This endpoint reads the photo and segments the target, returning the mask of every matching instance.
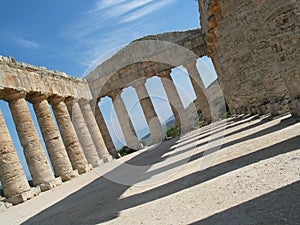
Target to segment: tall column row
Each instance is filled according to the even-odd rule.
[[[198,121],[189,121],[189,118],[181,100],[171,76],[171,70],[167,70],[157,75],[160,77],[173,113],[177,126],[181,128],[181,133],[185,133],[191,130]],[[145,85],[146,79],[136,81],[132,85],[135,89],[142,109],[152,137],[152,143],[157,143],[163,140],[165,136],[163,129],[148,92]],[[136,150],[141,148],[141,145],[138,139],[127,110],[121,96],[122,90],[109,93],[109,95],[112,99],[114,107],[116,113],[128,147]],[[191,62],[185,66],[189,74],[189,76],[197,98],[196,103],[197,107],[201,109],[203,119],[209,122],[212,120],[209,104],[206,94],[206,90],[203,83],[196,66],[196,62]],[[95,115],[97,122],[102,134],[103,134],[105,143],[108,149],[112,149],[113,153],[117,153],[113,144],[112,139],[106,126],[98,105],[95,103]]]
[[[92,166],[98,166],[102,164],[102,161],[107,162],[112,159],[107,150],[97,123],[88,101],[81,101],[80,105],[77,101],[53,96],[49,97],[38,93],[30,94],[12,91],[3,99],[8,102],[11,113],[24,154],[34,186],[39,186],[41,191],[49,190],[59,184],[59,181],[66,181],[90,170]],[[2,184],[4,196],[16,204],[32,197],[32,191],[25,175],[2,114],[0,110],[0,180]],[[27,99],[32,104],[51,163],[48,162],[47,156],[36,128],[27,103]],[[49,103],[52,105],[53,117]],[[69,112],[67,106],[69,105]]]

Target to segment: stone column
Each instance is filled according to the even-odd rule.
[[[192,85],[194,89],[197,98],[196,100],[196,104],[201,110],[203,118],[208,122],[211,122],[212,118],[209,103],[207,97],[205,93],[205,87],[201,78],[198,71],[195,60],[194,61],[190,63],[183,66],[186,68],[191,79]]]
[[[50,189],[56,186],[55,179],[53,174],[45,152],[40,141],[39,136],[37,132],[28,107],[25,98],[25,94],[17,94],[14,96],[10,96],[9,105],[16,128],[24,153],[30,172],[32,179],[34,185],[40,185],[43,191]]]
[[[103,161],[101,160],[100,159],[91,135],[88,128],[86,123],[79,105],[78,100],[75,100],[71,98],[67,98],[65,102],[66,102],[69,112],[71,116],[74,127],[77,134],[87,160],[93,167],[97,167],[103,164]]]
[[[132,123],[125,105],[123,101],[121,96],[121,92],[117,92],[119,93],[110,93],[110,97],[112,98],[114,106],[115,111],[117,116],[122,130],[126,141],[127,147],[136,150],[138,150],[142,148],[141,144],[139,141],[135,131],[133,127]]]
[[[29,97],[29,101],[33,102],[33,105],[44,140],[46,146],[49,154],[52,166],[54,170],[56,176],[60,176],[63,181],[67,181],[73,178],[78,176],[77,172],[73,171],[71,163],[69,159],[63,143],[61,139],[60,134],[57,128],[53,117],[47,100],[47,96],[43,95],[35,95]]]
[[[86,172],[90,170],[90,166],[89,166],[80,144],[76,133],[74,128],[69,114],[63,98],[53,97],[52,96],[49,100],[50,104],[52,105],[52,109],[56,118],[57,123],[64,143],[65,147],[73,168],[77,170],[79,174],[85,173]]]
[[[181,133],[185,133],[190,130],[191,130],[191,125],[187,115],[186,110],[185,110],[175,85],[171,76],[171,70],[169,70],[164,73],[159,75],[162,83],[166,92],[168,100],[171,106],[173,114],[175,118],[177,127],[179,125],[181,129]]]
[[[104,162],[108,162],[112,160],[112,157],[110,156],[108,151],[106,147],[101,133],[98,126],[94,115],[91,108],[89,101],[83,99],[79,101],[80,106],[88,128],[94,143],[99,156],[103,161]]]
[[[0,178],[3,190],[3,195],[7,198],[17,195],[30,190],[30,187],[25,175],[21,164],[18,157],[16,150],[14,146],[1,111],[0,109]]]
[[[146,80],[142,80],[134,83],[134,88],[135,88],[141,105],[147,122],[152,136],[152,141],[153,143],[157,143],[163,140],[165,136],[161,125],[152,103],[145,85]]]
[[[98,126],[100,130],[105,143],[107,148],[109,152],[114,158],[118,158],[118,155],[116,149],[114,145],[108,129],[103,117],[103,116],[97,103],[95,106],[94,114],[95,112],[95,118],[97,122]]]

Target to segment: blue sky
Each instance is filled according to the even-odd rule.
[[[0,0],[0,55],[7,56],[13,56],[17,61],[24,62],[39,66],[44,66],[52,70],[58,70],[77,77],[83,77],[87,69],[100,57],[104,58],[121,47],[136,39],[147,35],[173,31],[185,30],[199,28],[199,15],[197,1],[193,0],[92,0],[88,1],[76,0],[54,0],[50,1],[30,0],[23,1],[11,0]],[[155,77],[148,80],[146,86],[153,99],[154,105],[162,122],[171,115],[170,107],[166,104],[166,97],[159,79]],[[133,121],[134,126],[138,131],[147,130],[147,125],[137,100],[136,94],[133,88],[127,88],[122,95]],[[173,78],[185,106],[189,104],[195,97],[193,91],[186,91],[191,89],[191,85],[184,68],[176,68],[172,73]],[[120,138],[118,143],[124,141],[109,98],[102,100],[100,106],[110,130],[114,130],[117,134],[113,136],[116,144],[116,135]],[[24,165],[24,156],[6,103],[0,101],[0,105],[6,120],[19,155]],[[205,57],[199,65],[204,62],[207,66],[203,70],[201,75],[207,85],[217,76],[204,72],[208,68],[214,70],[209,59]],[[144,136],[143,131],[138,136]],[[31,105],[29,105],[34,117]],[[36,123],[37,128],[39,132],[38,124]],[[113,126],[112,120],[116,124]]]

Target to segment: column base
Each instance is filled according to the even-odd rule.
[[[158,140],[157,138],[152,140],[152,144],[156,144],[162,142],[163,140],[163,138],[159,138]]]
[[[27,191],[11,197],[5,199],[5,202],[12,203],[10,204],[16,205],[24,202],[37,196],[41,193],[41,191],[40,187],[34,187]]]
[[[79,174],[79,175],[85,173],[89,172],[92,168],[93,167],[89,164],[84,165],[86,166],[77,169],[77,170]]]
[[[102,166],[104,163],[105,162],[101,159],[100,159],[95,163],[91,164],[92,166],[92,168],[94,168]]]
[[[60,176],[62,180],[62,182],[68,181],[79,176],[79,174],[77,170],[73,170],[75,171],[70,172],[72,173],[64,174]]]
[[[57,177],[59,178],[55,178],[55,180],[43,183],[43,184],[38,185],[39,189],[40,187],[41,192],[47,191],[52,189],[56,187],[57,186],[59,186],[62,182],[61,177]]]
[[[113,157],[110,155],[108,155],[102,158],[102,159],[104,163],[106,163],[112,161]]]

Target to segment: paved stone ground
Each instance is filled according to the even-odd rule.
[[[260,117],[248,117],[232,118],[227,121],[226,128],[220,123],[194,131],[176,140],[164,141],[161,145],[137,152],[121,159],[112,162],[87,174],[81,176],[20,205],[15,206],[0,215],[0,224],[131,224],[237,224],[300,224],[300,125],[288,115],[280,118]],[[217,147],[222,144],[221,148]]]

